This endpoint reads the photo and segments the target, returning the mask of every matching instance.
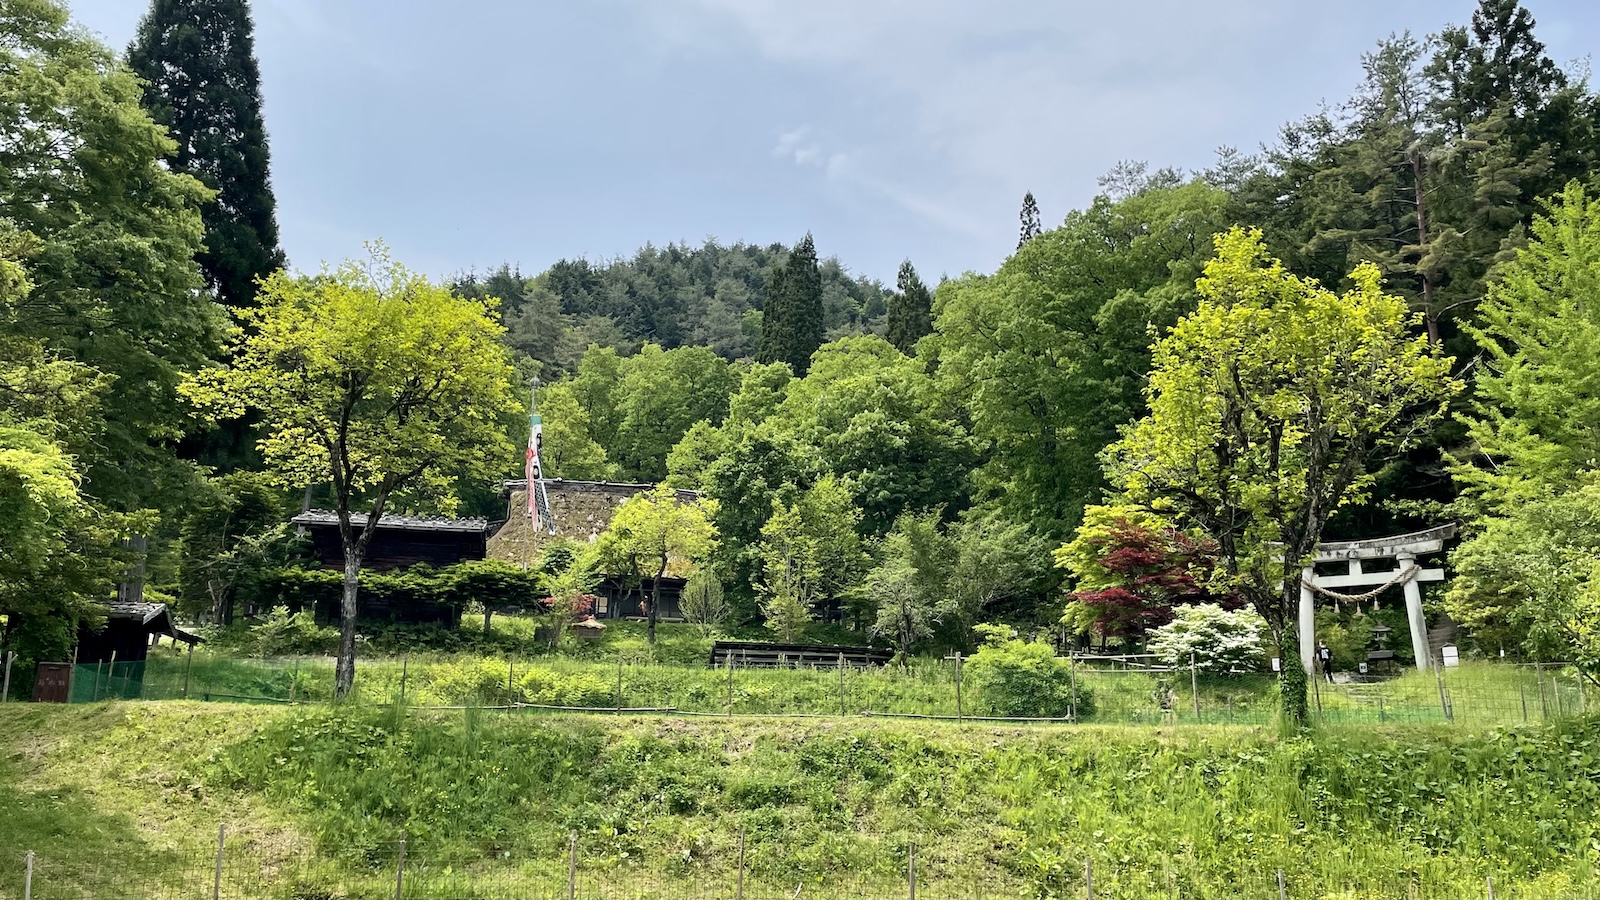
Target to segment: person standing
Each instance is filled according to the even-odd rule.
[[[1322,671],[1324,677],[1329,683],[1333,683],[1332,670],[1331,651],[1324,641],[1319,640],[1317,651],[1317,655]]]

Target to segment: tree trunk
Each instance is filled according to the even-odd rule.
[[[1419,145],[1413,149],[1412,155],[1418,238],[1418,243],[1422,256],[1427,256],[1428,229],[1424,180],[1426,172],[1421,149]],[[1441,341],[1437,311],[1435,307],[1433,277],[1419,268],[1422,281],[1423,304],[1427,333],[1430,344],[1438,346]]]
[[[493,613],[493,609],[485,605],[484,612],[483,633],[486,638],[490,633],[491,621]]]
[[[346,541],[345,559],[340,621],[341,628],[336,670],[335,697],[342,700],[348,696],[353,687],[356,656],[356,640],[357,596],[362,549],[358,544]]]
[[[660,583],[668,564],[664,556],[652,583],[651,600],[648,612],[648,621],[647,630],[648,642],[653,645],[656,640],[656,631],[660,599]]]
[[[1280,686],[1280,701],[1284,723],[1296,729],[1309,725],[1308,688],[1308,675],[1299,651],[1298,629],[1294,612],[1299,602],[1300,577],[1297,573],[1291,578],[1286,568],[1283,591],[1284,624],[1279,630]]]

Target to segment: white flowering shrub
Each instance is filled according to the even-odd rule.
[[[1176,607],[1174,620],[1152,631],[1148,649],[1168,665],[1187,667],[1192,653],[1198,669],[1203,672],[1221,674],[1237,671],[1255,671],[1263,667],[1265,656],[1263,649],[1264,620],[1252,610],[1227,611],[1214,603]]]

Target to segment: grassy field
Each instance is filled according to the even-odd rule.
[[[598,897],[733,896],[741,833],[746,841],[746,897],[904,897],[910,848],[915,847],[920,895],[930,898],[1082,896],[1085,861],[1092,862],[1097,897],[1274,897],[1280,867],[1294,897],[1476,897],[1492,876],[1502,897],[1575,897],[1599,892],[1600,724],[1587,720],[1495,730],[1442,726],[1326,727],[1307,738],[1283,739],[1270,729],[1230,726],[1153,729],[832,720],[695,719],[467,710],[453,712],[172,702],[0,707],[0,897],[20,896],[23,850],[36,851],[35,897],[193,897],[209,892],[219,822],[228,826],[224,897],[392,897],[402,835],[406,840],[406,896],[565,896],[570,834],[577,834],[579,895]]]
[[[410,706],[499,706],[517,703],[590,708],[669,708],[690,713],[746,715],[860,715],[983,716],[992,712],[990,698],[971,688],[958,694],[955,662],[925,658],[879,670],[712,670],[705,665],[711,641],[686,628],[663,628],[661,641],[652,649],[635,623],[619,623],[600,644],[567,644],[560,653],[423,653],[364,657],[358,666],[358,701],[384,705],[402,698]],[[1314,684],[1313,711],[1324,724],[1455,722],[1482,726],[1540,722],[1586,712],[1588,694],[1569,673],[1485,662],[1470,662],[1438,674],[1408,671],[1395,678],[1360,683]],[[1101,724],[1271,724],[1277,707],[1275,679],[1271,675],[1190,678],[1188,672],[1151,673],[1083,664],[1076,675],[1093,699],[1093,710],[1081,718]],[[216,700],[325,701],[333,695],[333,662],[327,657],[252,659],[200,651],[191,662],[173,649],[160,648],[147,663],[141,697],[172,699],[186,697]],[[116,686],[94,669],[82,669],[77,694],[84,698],[117,696]]]

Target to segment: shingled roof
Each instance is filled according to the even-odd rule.
[[[414,531],[433,531],[471,533],[487,533],[491,527],[491,522],[484,518],[447,518],[384,514],[376,527],[381,531],[387,529]],[[337,512],[326,510],[309,510],[293,517],[290,523],[301,526],[338,526],[339,520]],[[360,527],[366,526],[369,517],[365,514],[352,514],[350,518],[353,525]]]
[[[137,623],[149,633],[166,635],[189,644],[199,643],[201,639],[197,636],[177,628],[166,604],[162,603],[127,601],[114,601],[106,604],[108,621],[128,621]]]

